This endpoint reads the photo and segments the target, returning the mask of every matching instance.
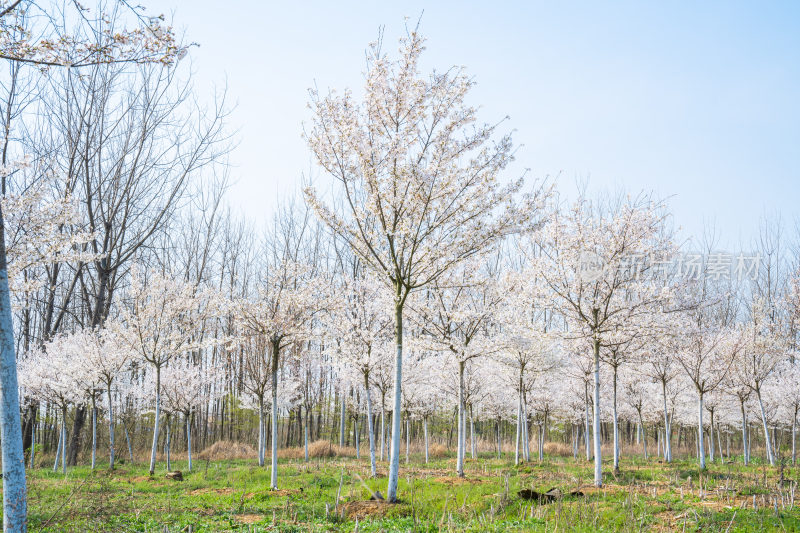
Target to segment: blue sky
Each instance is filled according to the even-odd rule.
[[[800,2],[593,2],[410,2],[400,3],[192,1],[172,2],[149,4],[150,11],[170,12],[187,39],[201,44],[191,54],[201,96],[224,84],[237,107],[230,120],[240,142],[231,156],[235,181],[229,202],[256,221],[267,221],[279,198],[297,191],[301,174],[317,174],[301,134],[310,86],[361,89],[365,47],[384,25],[386,50],[394,51],[408,16],[413,26],[422,13],[421,31],[428,38],[424,65],[439,70],[462,64],[478,83],[470,98],[482,108],[480,118],[491,123],[507,116],[519,151],[509,178],[529,167],[532,177],[557,176],[560,189],[573,192],[576,180],[589,180],[590,190],[652,191],[667,198],[686,235],[699,235],[705,224],[714,223],[728,249],[743,247],[756,232],[760,218],[780,213],[786,225],[794,227],[800,211]]]

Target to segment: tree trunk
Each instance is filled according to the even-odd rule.
[[[515,465],[520,465],[520,449],[522,434],[522,372],[521,370],[520,375],[518,391],[517,420],[515,447]]]
[[[383,461],[384,459],[384,451],[386,448],[386,438],[385,405],[385,399],[382,395],[382,403],[380,417],[380,460]]]
[[[304,458],[305,462],[309,462],[309,437],[310,429],[309,427],[313,419],[308,408],[306,410],[306,423],[304,429]],[[373,461],[374,463],[374,456]]]
[[[426,415],[423,419],[424,442],[425,450],[425,463],[427,464],[429,461],[429,451],[428,428],[428,419]],[[373,466],[374,464],[374,457],[373,459]]]
[[[639,412],[640,425],[644,455],[645,462],[648,460],[647,439],[646,431],[645,426],[642,415],[641,410]]]
[[[405,463],[408,464],[409,460],[410,436],[411,424],[410,417],[407,413],[406,418],[406,435],[405,458]]]
[[[502,450],[501,447],[501,421],[499,417],[496,423],[497,450],[497,458],[500,459]]]
[[[600,344],[599,339],[594,339],[594,422],[593,426],[594,440],[594,483],[596,487],[602,487],[602,461],[601,446],[600,423]]]
[[[464,390],[465,386],[464,381],[465,365],[465,361],[459,361],[458,366],[458,410],[457,433],[457,458],[456,469],[458,477],[464,477],[465,440],[465,419]]]
[[[749,462],[748,437],[747,424],[746,411],[744,401],[740,399],[740,403],[742,418],[742,434],[743,448],[742,452],[743,456],[743,462],[746,467]]]
[[[340,414],[340,423],[339,444],[340,448],[345,446],[346,415],[346,399],[343,391],[341,395]]]
[[[150,476],[154,475],[158,440],[159,428],[160,406],[160,367],[156,366],[156,399],[154,423],[153,437],[149,470]]]
[[[97,433],[97,417],[96,398],[93,390],[91,399],[92,403],[92,441],[91,464],[91,469],[94,470],[96,466],[96,455]]]
[[[3,531],[8,532],[25,532],[27,523],[27,496],[23,444],[20,415],[19,390],[15,350],[13,319],[10,297],[5,237],[5,226],[3,214],[0,207],[0,429],[2,453],[3,491]]]
[[[712,464],[715,460],[715,453],[714,430],[714,412],[712,409],[709,413],[710,419],[709,442],[709,459]]]
[[[272,366],[271,371],[272,393],[272,407],[271,420],[272,424],[271,449],[271,488],[277,491],[277,455],[278,433],[278,397],[277,393],[278,381],[279,341],[273,341],[272,352]]]
[[[259,417],[258,440],[258,462],[260,467],[263,467],[265,462],[265,434],[264,411],[264,401],[263,397],[259,397]]]
[[[588,384],[589,383],[585,382],[585,426],[584,437],[586,458],[587,462],[591,460],[590,427],[590,419],[589,402]]]
[[[125,432],[126,439],[128,451],[129,451],[129,459],[132,466],[134,464],[134,460],[132,452],[132,447],[127,427],[123,424]]]
[[[63,439],[63,427],[64,421],[62,421],[62,427],[59,431],[59,433],[56,450],[55,459],[53,467],[53,473],[57,472],[59,460],[60,460],[62,444],[63,444],[62,437]]]
[[[369,440],[369,450],[370,458],[371,476],[376,477],[376,467],[375,444],[372,411],[371,393],[369,383],[369,373],[364,374],[364,380],[367,410],[367,417]]]
[[[775,466],[775,459],[774,455],[766,417],[765,409],[764,409],[760,387],[755,388],[759,405],[765,437],[766,454],[771,466]]]
[[[353,430],[354,436],[354,442],[356,455],[356,459],[359,460],[360,458],[360,448],[359,435],[358,416],[357,412],[354,418]]]
[[[615,474],[619,474],[620,440],[619,437],[619,426],[618,417],[617,396],[618,366],[613,366],[613,374],[612,379],[613,385],[612,398],[613,404],[612,408],[613,412],[613,468]]]
[[[664,413],[664,444],[663,448],[665,461],[669,464],[672,460],[671,442],[671,435],[670,418],[667,403],[667,393],[666,389],[667,385],[665,380],[662,380],[663,405]]]
[[[390,459],[387,493],[387,500],[394,503],[397,499],[397,488],[399,477],[400,432],[402,401],[402,366],[403,352],[402,348],[403,332],[402,320],[403,310],[403,303],[401,299],[400,287],[399,284],[396,288],[395,305],[395,330],[396,350],[394,384],[394,394]]]
[[[704,428],[703,417],[704,403],[703,392],[699,391],[698,394],[698,456],[700,468],[703,471],[706,467],[705,453],[704,444]]]
[[[544,450],[545,430],[544,421],[539,426],[538,436],[537,440],[537,444],[538,458],[539,462],[543,461],[544,457]]]
[[[171,467],[170,440],[171,435],[170,428],[170,416],[169,413],[166,417],[165,426],[166,424],[166,435],[165,450],[167,467],[167,471],[170,472],[172,471]]]
[[[36,411],[34,410],[33,418],[31,422],[31,438],[30,443],[31,441],[30,448],[31,451],[30,456],[30,468],[33,469],[35,465],[35,460],[34,462],[36,439],[35,440],[36,432]]]
[[[791,435],[792,457],[792,464],[795,465],[796,463],[796,437],[797,415],[798,407],[795,403],[793,415]]]
[[[187,445],[187,449],[188,471],[191,472],[193,467],[192,458],[192,451],[191,428],[191,411],[185,412],[185,426]]]
[[[115,448],[114,450],[115,442],[114,428],[113,407],[113,400],[112,396],[111,385],[107,383],[108,411],[109,437],[109,468],[114,470],[115,454]]]
[[[67,414],[67,408],[65,404],[62,408],[62,417],[63,421],[61,432],[62,430],[61,443],[62,441],[61,452],[61,459],[62,473],[66,476],[67,464],[66,450],[67,436],[66,428]]]

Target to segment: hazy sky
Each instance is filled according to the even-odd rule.
[[[490,123],[509,115],[507,125],[519,147],[509,178],[530,167],[531,177],[557,176],[560,189],[574,190],[575,181],[588,178],[591,189],[651,190],[669,199],[678,223],[690,234],[700,234],[706,222],[714,223],[732,250],[755,233],[761,216],[779,212],[788,226],[794,226],[800,210],[800,2],[507,2],[404,2],[328,2],[171,1],[158,4],[148,1],[150,10],[171,13],[188,40],[201,44],[191,54],[200,93],[211,94],[213,87],[227,84],[230,99],[238,105],[231,119],[240,143],[231,156],[236,184],[229,195],[232,204],[257,221],[266,221],[279,199],[298,189],[302,173],[318,175],[301,134],[310,87],[361,90],[365,48],[385,26],[385,50],[396,51],[396,38],[421,17],[421,31],[428,38],[425,69],[464,65],[477,82],[470,101],[481,106],[480,118]]]

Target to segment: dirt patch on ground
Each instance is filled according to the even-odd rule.
[[[131,483],[151,482],[155,482],[157,480],[153,477],[149,476],[136,476],[138,477],[131,478],[128,480],[130,484]]]
[[[240,514],[233,516],[238,522],[246,524],[256,524],[264,519],[264,515],[254,514]]]
[[[584,485],[576,489],[582,491],[585,495],[602,494],[606,493],[623,492],[629,492],[631,487],[618,485],[609,483],[605,483],[602,487],[596,487],[592,485]]]
[[[396,512],[398,505],[379,500],[367,500],[363,501],[354,501],[343,504],[344,515],[351,520],[361,520],[365,518],[378,518],[386,516],[391,511]],[[399,514],[404,514],[401,509]]]
[[[446,485],[450,486],[455,485],[471,484],[482,483],[483,481],[482,479],[476,478],[442,477],[436,477],[432,481]]]
[[[209,493],[221,494],[225,495],[234,493],[234,488],[200,488],[191,491],[190,494],[192,495],[211,494]]]
[[[264,493],[276,496],[287,496],[295,494],[302,492],[301,490],[297,489],[281,489],[277,490],[273,490],[267,491]]]
[[[233,488],[227,487],[229,488],[201,488],[193,490],[188,494],[195,495],[209,494],[226,495],[237,495],[238,497],[242,497],[241,491]],[[252,498],[254,494],[251,492],[246,492],[243,497],[244,499],[248,499]]]

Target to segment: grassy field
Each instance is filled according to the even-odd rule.
[[[671,465],[625,457],[619,477],[606,473],[606,485],[600,490],[591,487],[591,464],[558,456],[516,467],[509,459],[499,460],[488,455],[477,460],[467,460],[465,480],[454,476],[454,457],[439,458],[426,465],[413,455],[409,464],[401,464],[400,503],[392,505],[368,500],[372,490],[386,491],[386,463],[380,463],[378,479],[369,479],[368,460],[342,457],[310,460],[283,459],[279,465],[279,491],[269,491],[269,468],[260,468],[251,460],[195,461],[193,473],[187,472],[185,462],[175,461],[172,468],[183,470],[184,481],[166,480],[163,464],[151,479],[144,465],[121,464],[117,469],[74,467],[65,475],[40,468],[29,474],[30,531],[128,531],[173,532],[208,531],[703,531],[800,531],[800,510],[794,500],[796,469],[785,467],[783,485],[779,487],[780,471],[758,463],[745,467],[736,462],[712,464],[702,473],[693,462],[679,461]],[[566,495],[546,504],[520,498],[517,491],[528,488],[543,492],[557,487]]]

